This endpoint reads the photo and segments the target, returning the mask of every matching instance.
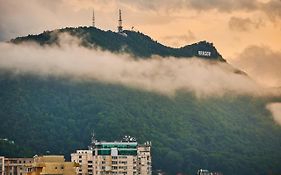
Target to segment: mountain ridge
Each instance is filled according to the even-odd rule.
[[[124,30],[123,33],[118,33],[110,31],[111,30],[106,31],[93,27],[79,27],[75,28],[71,27],[50,31],[46,31],[40,34],[36,35],[30,35],[22,37],[18,37],[10,41],[13,43],[18,44],[24,42],[31,41],[39,43],[40,45],[53,44],[58,44],[58,35],[62,33],[67,33],[78,38],[82,39],[82,46],[92,48],[99,47],[105,50],[117,53],[124,52],[131,54],[136,58],[138,57],[143,58],[148,58],[154,55],[158,55],[163,57],[167,57],[171,56],[176,57],[196,57],[205,59],[214,60],[225,62],[226,61],[217,50],[212,43],[206,41],[202,41],[192,44],[177,48],[169,47],[157,42],[147,35],[142,33],[128,30]]]

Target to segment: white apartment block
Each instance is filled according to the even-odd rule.
[[[77,174],[80,175],[152,175],[151,160],[151,153],[150,151],[151,147],[151,143],[147,142],[142,145],[138,144],[135,140],[129,139],[118,142],[103,142],[96,141],[92,142],[92,145],[89,150],[77,150],[76,153],[71,154],[71,161],[75,162],[80,164],[80,168],[77,169]]]

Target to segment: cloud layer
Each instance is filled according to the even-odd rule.
[[[269,87],[281,87],[281,52],[271,50],[271,49],[265,46],[251,46],[249,47],[248,47],[243,51],[237,57],[233,62],[234,64],[246,72],[257,81],[262,84]]]
[[[257,29],[263,25],[263,24],[262,20],[254,21],[253,20],[249,18],[245,18],[231,17],[229,21],[229,26],[231,30],[236,31],[240,31],[245,32],[251,30],[252,28],[256,28]]]
[[[79,46],[80,40],[72,37],[67,34],[60,35],[60,46],[47,46],[43,47],[33,43],[27,43],[16,45],[9,43],[0,43],[0,70],[8,71],[15,75],[32,74],[43,78],[50,76],[68,78],[76,82],[87,81],[97,81],[114,84],[117,84],[146,91],[149,91],[173,97],[179,91],[193,92],[199,98],[220,97],[226,94],[237,95],[266,96],[281,96],[280,90],[267,89],[261,86],[244,74],[238,74],[236,70],[228,64],[204,60],[196,58],[163,58],[155,56],[148,60],[135,59],[126,54],[118,55],[112,53],[99,50],[90,49]],[[272,112],[274,119],[277,123],[281,124],[281,103],[271,103],[265,107]],[[256,56],[250,55],[251,51],[257,48],[249,48],[242,56],[243,59],[252,59]],[[267,56],[268,53],[260,52],[259,56]],[[278,63],[274,66],[278,67]]]
[[[203,0],[172,0],[174,1],[166,0],[157,0],[149,1],[137,0],[133,1],[129,0],[106,0],[108,1],[100,0],[83,0],[82,3],[78,0],[64,0],[64,2],[69,2],[76,7],[85,8],[89,6],[100,8],[103,8],[107,6],[129,6],[132,8],[137,8],[143,10],[162,11],[160,10],[167,11],[176,11],[182,9],[190,9],[199,11],[214,10],[229,13],[236,11],[262,11],[267,15],[273,18],[281,18],[281,4],[280,0],[270,0],[266,1],[254,0],[207,0],[209,1]],[[106,6],[103,5],[106,4]]]
[[[92,50],[78,46],[79,40],[65,34],[61,36],[61,47],[53,46],[45,47],[41,47],[35,44],[30,43],[22,45],[16,45],[5,43],[0,43],[0,69],[12,70],[12,72],[20,74],[25,73],[31,73],[43,76],[49,75],[58,76],[66,76],[77,80],[92,79],[105,82],[121,84],[127,86],[156,92],[168,95],[172,95],[179,90],[183,90],[195,92],[199,96],[213,95],[220,96],[226,93],[257,95],[262,95],[267,92],[260,86],[243,74],[236,74],[234,69],[226,63],[216,63],[199,59],[193,59],[163,58],[156,56],[149,60],[136,60],[127,55],[115,55],[111,53],[97,50]]]
[[[271,103],[267,105],[266,108],[272,113],[274,121],[280,125],[281,125],[281,103]]]

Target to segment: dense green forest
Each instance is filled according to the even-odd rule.
[[[118,140],[124,135],[131,135],[136,137],[139,142],[152,141],[153,147],[153,170],[161,169],[170,174],[181,172],[193,175],[198,168],[205,168],[216,171],[221,171],[225,174],[231,175],[244,174],[265,174],[281,172],[281,155],[280,151],[281,143],[281,127],[274,123],[269,112],[264,107],[269,100],[281,100],[227,95],[225,97],[215,98],[198,99],[191,93],[179,91],[175,97],[169,97],[117,85],[100,83],[91,81],[77,82],[67,79],[50,77],[42,79],[32,75],[11,76],[7,73],[2,73],[0,77],[0,117],[1,121],[0,132],[0,138],[7,138],[16,142],[11,146],[0,143],[0,154],[7,156],[15,156],[15,150],[22,150],[17,152],[17,156],[31,156],[35,154],[44,154],[48,151],[52,154],[64,154],[69,158],[70,153],[78,149],[88,148],[91,133],[94,129],[98,139],[107,140]]]
[[[70,154],[77,149],[86,149],[90,142],[91,133],[94,129],[98,140],[119,140],[125,135],[135,136],[139,142],[152,141],[152,148],[153,170],[162,170],[170,175],[180,173],[193,175],[200,168],[223,172],[226,175],[243,175],[256,174],[261,175],[281,173],[281,127],[274,122],[270,112],[264,107],[271,101],[281,101],[281,97],[266,98],[226,94],[222,97],[197,98],[192,92],[184,91],[179,91],[172,97],[119,85],[90,80],[76,81],[66,78],[49,76],[45,77],[27,74],[14,74],[6,70],[0,70],[0,155],[15,157],[24,156],[32,156],[36,154],[63,154],[69,159]],[[20,44],[25,41],[34,41],[42,45],[49,44],[58,44],[58,33],[66,32],[83,39],[81,45],[92,48],[98,47],[113,52],[127,52],[138,58],[148,59],[153,55],[181,57],[188,57],[197,56],[199,50],[211,51],[211,57],[200,57],[204,59],[225,61],[212,44],[204,41],[178,48],[172,48],[164,46],[141,33],[132,31],[125,31],[127,37],[111,31],[104,31],[91,27],[81,27],[77,28],[67,28],[54,31],[47,31],[38,35],[31,35],[14,39],[13,43]],[[5,137],[10,141],[4,141]]]
[[[201,57],[205,59],[210,59],[214,60],[225,61],[213,45],[213,44],[206,41],[202,41],[189,45],[179,48],[173,48],[165,46],[150,38],[150,37],[139,32],[125,30],[124,32],[127,36],[127,37],[118,33],[110,31],[104,31],[97,28],[91,27],[79,27],[77,28],[66,28],[53,31],[46,31],[38,35],[29,35],[25,37],[19,37],[11,41],[14,43],[20,43],[28,41],[34,41],[42,45],[49,44],[59,44],[59,34],[64,33],[68,33],[73,36],[80,38],[82,41],[81,45],[92,48],[93,47],[98,47],[102,49],[117,53],[122,52],[126,52],[131,54],[137,58],[148,58],[153,55],[157,55],[165,57],[171,56],[178,57],[185,57],[185,58],[194,56]],[[211,52],[211,56],[202,56],[198,55],[198,51],[207,51]]]

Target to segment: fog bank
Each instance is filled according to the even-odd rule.
[[[280,126],[281,124],[281,103],[271,103],[267,105],[266,108],[272,113],[274,121],[278,123]]]
[[[234,69],[226,63],[213,62],[195,58],[163,58],[158,56],[154,56],[150,59],[142,60],[136,60],[125,54],[119,55],[103,51],[90,49],[79,46],[79,39],[71,37],[66,34],[60,35],[60,47],[56,46],[49,46],[41,47],[34,43],[27,43],[16,45],[9,43],[0,43],[0,69],[9,70],[15,74],[21,74],[30,73],[42,76],[54,76],[69,77],[76,80],[97,80],[103,82],[119,84],[148,91],[151,91],[167,95],[174,95],[178,90],[182,90],[194,92],[198,96],[208,96],[212,95],[221,96],[227,93],[235,94],[262,95],[275,94],[265,89],[245,75],[234,73]]]

